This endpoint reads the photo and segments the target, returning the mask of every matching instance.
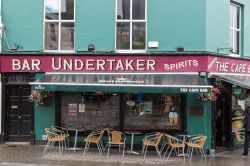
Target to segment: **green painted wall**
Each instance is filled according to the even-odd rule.
[[[115,0],[110,0],[106,1],[100,0],[76,0],[76,12],[77,10],[76,17],[76,51],[87,51],[90,43],[94,44],[97,51],[114,51],[115,45]]]
[[[50,128],[53,125],[55,125],[55,109],[54,102],[49,106],[39,106],[35,107],[34,121],[35,135],[35,139],[38,140],[42,140],[42,136],[45,135],[44,129],[46,128]]]
[[[217,48],[227,48],[229,47],[229,17],[230,1],[226,0],[219,0],[221,1],[215,0],[206,0],[206,49],[211,52],[217,52]],[[218,53],[223,53],[228,54],[230,50],[226,49],[220,49]],[[224,6],[223,8],[221,7]]]
[[[148,0],[148,41],[159,41],[159,49],[150,49],[147,51],[176,51],[176,46],[183,46],[185,49],[185,51],[204,51],[205,49],[205,5],[205,1],[198,0]]]
[[[38,51],[42,50],[43,45],[42,41],[43,29],[43,1],[27,0],[21,1],[23,0],[2,0],[2,16],[4,24],[4,26],[8,41],[10,46],[13,46],[15,43],[20,45],[24,48],[19,51]]]
[[[209,102],[202,102],[198,100],[196,95],[192,94],[188,94],[187,97],[187,128],[188,134],[203,134],[207,136],[207,140],[205,146],[207,148],[211,148],[211,144],[212,128],[212,122],[211,115],[212,117],[211,110],[211,103]],[[203,116],[194,116],[190,114],[191,110],[191,106],[192,107],[196,105],[203,105],[204,107],[204,112]]]
[[[37,140],[42,140],[42,136],[45,135],[45,131],[44,130],[45,128],[49,128],[53,125],[55,125],[55,106],[54,99],[53,97],[53,102],[51,102],[51,105],[45,106],[35,106],[34,110],[35,110],[34,116],[34,120],[35,138]],[[43,73],[37,73],[35,77],[37,79],[38,79],[44,75]]]
[[[212,52],[217,52],[217,48],[229,48],[229,20],[230,14],[230,1],[226,0],[206,0],[206,50]],[[250,47],[248,46],[250,42],[250,19],[246,19],[250,17],[250,1],[244,0],[235,0],[234,2],[239,4],[242,8],[242,14],[243,14],[241,19],[242,23],[242,27],[241,52],[241,56],[250,56]],[[220,50],[219,53],[222,53],[229,54],[229,50]]]

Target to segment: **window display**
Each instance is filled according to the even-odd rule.
[[[115,96],[110,94],[96,93],[90,93],[86,94],[66,92],[62,94],[61,116],[62,124],[66,127],[70,128],[71,127],[81,126],[86,130],[92,130],[99,127],[109,126],[113,128],[119,129],[119,111],[120,103],[118,94]]]
[[[124,130],[147,130],[170,129],[181,129],[181,120],[180,122],[181,114],[181,108],[183,99],[183,95],[177,94],[172,95],[166,94],[126,94],[124,98],[126,104],[124,112]]]

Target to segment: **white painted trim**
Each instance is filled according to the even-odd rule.
[[[89,73],[67,72],[45,72],[46,75],[56,75],[54,74],[61,75],[199,75],[199,73],[197,72],[180,72],[182,73],[178,72],[166,73],[162,72],[154,73],[153,72],[149,73],[121,73],[114,72],[104,73],[93,72]]]
[[[201,85],[152,85],[136,84],[137,85],[131,84],[100,84],[102,83],[98,84],[93,84],[77,83],[58,83],[42,82],[29,82],[30,85],[57,85],[74,86],[97,86],[114,87],[171,87],[180,88],[184,87],[189,88],[211,88],[214,86],[204,85],[205,86]]]
[[[61,0],[59,0],[59,7],[58,20],[47,20],[46,17],[46,0],[44,0],[44,10],[43,27],[43,50],[44,52],[48,52],[55,53],[53,52],[66,53],[75,53],[76,51],[75,52],[76,39],[75,34],[76,36],[75,30],[75,26],[76,10],[76,0],[74,0],[74,15],[73,20],[62,20],[61,17]],[[45,50],[45,23],[47,22],[53,22],[58,23],[58,50]],[[71,50],[61,50],[61,24],[63,23],[74,23],[74,48]]]
[[[118,5],[117,0],[116,0],[115,11],[116,9],[115,14],[115,51],[118,53],[146,53],[147,47],[147,29],[148,31],[147,26],[147,4],[148,4],[147,0],[143,0],[145,1],[145,19],[143,20],[133,20],[132,17],[132,1],[134,0],[130,0],[130,19],[124,20],[118,20],[117,17],[117,13],[118,7],[117,7]],[[130,47],[129,45],[130,49],[128,50],[123,50],[117,49],[117,22],[126,22],[130,23]],[[132,34],[133,36],[132,30],[132,26],[133,22],[140,22],[144,23],[145,21],[145,49],[141,50],[132,49]]]
[[[233,46],[232,47],[233,49],[236,48],[235,41],[234,43],[235,39],[234,37],[236,32],[239,32],[239,49],[238,47],[239,54],[232,53],[228,54],[233,57],[240,57],[241,51],[242,51],[241,48],[241,35],[242,37],[241,32],[241,6],[233,3],[230,3],[230,11],[229,15],[231,16],[231,12],[232,12],[233,21],[232,22],[233,26],[229,25],[229,45],[231,48],[231,44],[230,41],[233,40],[232,42]],[[233,9],[235,10],[231,11],[231,5],[233,7],[239,8],[239,27],[238,29],[235,25],[235,23],[238,21],[233,18],[235,18],[234,16],[236,13],[235,8]],[[233,30],[233,35],[231,40],[230,36],[230,31]],[[229,18],[230,20],[231,22],[231,17]]]
[[[209,78],[214,76],[215,75],[229,76],[250,76],[250,74],[246,74],[236,73],[222,73],[212,72],[208,74],[208,76]]]

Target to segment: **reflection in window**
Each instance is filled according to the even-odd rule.
[[[119,130],[119,117],[120,99],[119,95],[113,96],[115,95],[100,93],[88,93],[84,94],[82,93],[66,92],[62,92],[61,117],[61,124],[65,127],[71,128],[80,126],[86,130],[92,130],[96,128],[100,128],[108,126],[115,129]]]
[[[45,0],[45,26],[44,31],[45,37],[44,42],[44,49],[47,50],[74,50],[74,22],[75,20],[74,15],[74,11],[75,1],[73,0]],[[60,15],[58,14],[61,13]]]
[[[146,1],[144,0],[117,0],[117,18],[116,23],[117,21],[116,28],[116,49],[119,50],[145,50],[146,46]]]
[[[168,94],[126,94],[123,100],[124,100],[126,105],[123,107],[125,108],[124,113],[124,130],[149,130],[170,129],[181,129],[181,119],[182,113],[181,106],[183,102],[183,95],[177,94],[172,95]]]

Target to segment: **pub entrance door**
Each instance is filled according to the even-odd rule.
[[[30,94],[31,90],[31,86],[27,85],[10,85],[6,86],[6,124],[6,141],[11,141],[26,142],[30,141],[30,136],[33,126],[32,128],[33,122],[33,103],[28,102],[28,97]]]

